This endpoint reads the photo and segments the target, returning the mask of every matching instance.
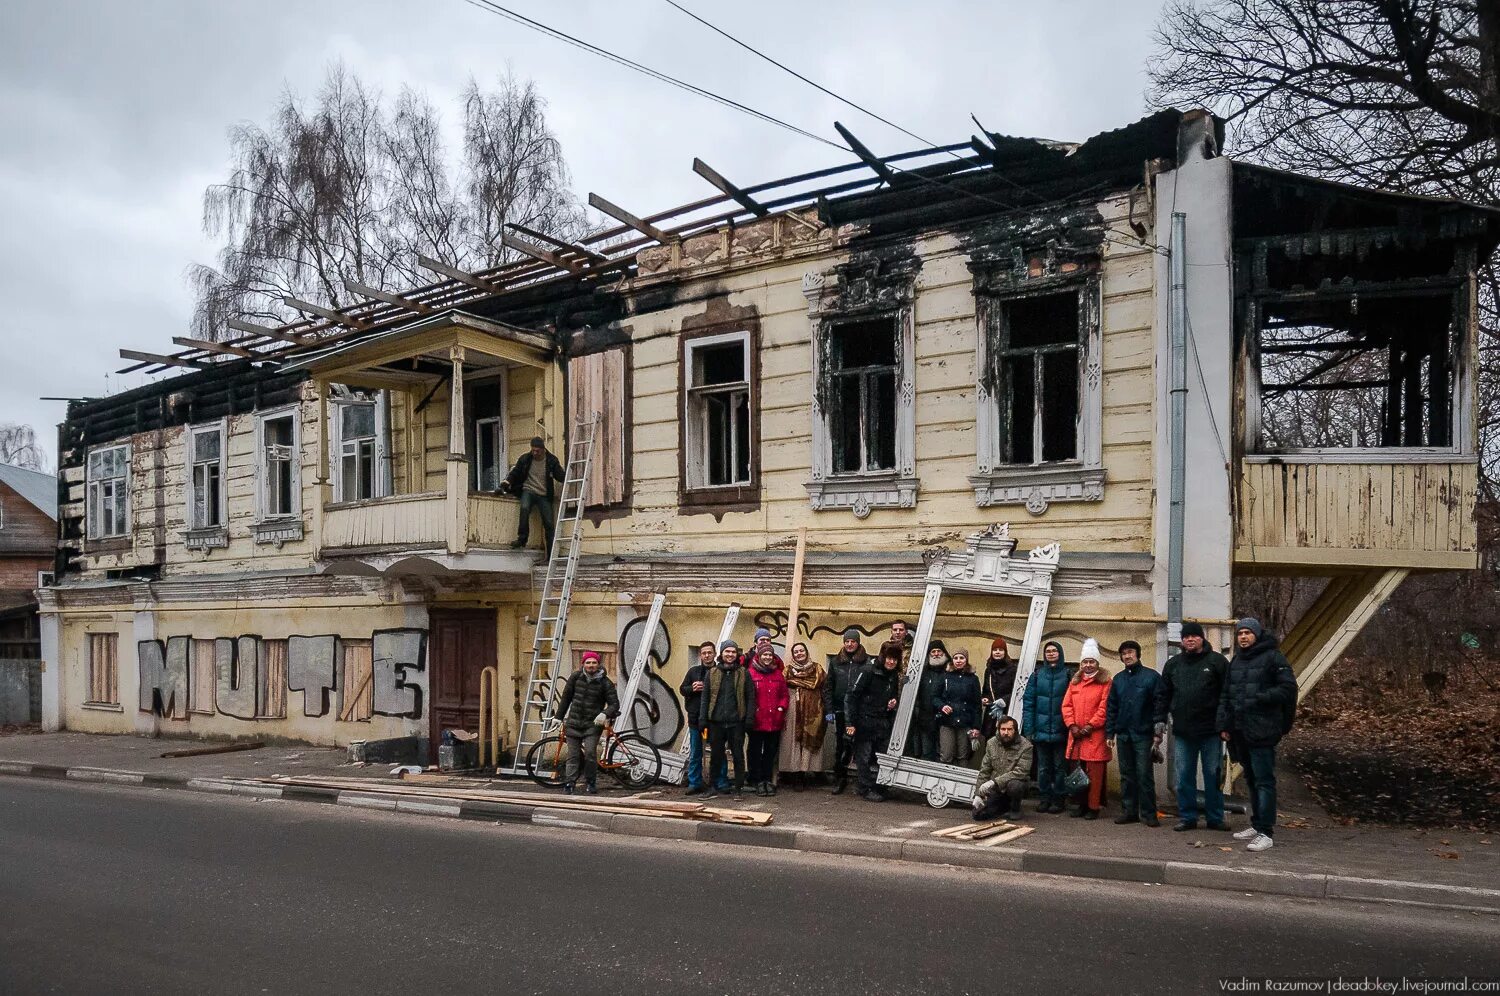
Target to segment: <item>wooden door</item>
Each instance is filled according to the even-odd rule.
[[[446,729],[461,729],[477,733],[479,724],[480,678],[482,668],[496,664],[496,615],[493,609],[477,610],[434,610],[429,613],[430,715],[431,758],[435,762],[442,732]]]

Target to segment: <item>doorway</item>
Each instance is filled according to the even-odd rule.
[[[442,732],[448,728],[478,732],[480,700],[480,676],[483,668],[496,664],[496,612],[492,609],[433,609],[429,614],[430,664],[431,668],[430,741],[430,759],[435,763]]]

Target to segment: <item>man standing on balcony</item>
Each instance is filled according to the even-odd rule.
[[[518,550],[528,543],[531,511],[535,507],[542,517],[548,555],[552,548],[556,515],[553,481],[563,482],[565,478],[564,470],[557,457],[547,450],[543,439],[538,436],[531,439],[529,452],[520,458],[500,487],[501,493],[519,495],[519,521],[516,540],[510,545]]]

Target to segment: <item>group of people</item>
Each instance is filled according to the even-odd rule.
[[[1159,825],[1152,764],[1161,762],[1170,718],[1180,832],[1197,828],[1201,816],[1208,829],[1228,831],[1221,788],[1223,749],[1244,768],[1251,809],[1250,826],[1233,834],[1255,852],[1272,847],[1276,812],[1275,747],[1290,727],[1297,697],[1296,679],[1274,636],[1251,617],[1236,623],[1233,661],[1209,647],[1200,624],[1183,625],[1180,649],[1159,672],[1143,664],[1140,644],[1127,640],[1117,648],[1121,669],[1112,676],[1103,666],[1097,640],[1085,639],[1078,664],[1068,663],[1062,644],[1049,640],[1017,703],[1013,700],[1018,667],[1002,637],[992,641],[982,676],[976,673],[968,651],[932,639],[921,669],[905,749],[909,757],[963,766],[980,756],[975,785],[975,819],[1019,818],[1022,798],[1035,783],[1039,813],[1098,819],[1106,803],[1107,766],[1114,759],[1120,775],[1120,824]],[[911,647],[909,628],[899,620],[873,657],[865,651],[859,629],[846,630],[840,651],[823,666],[813,659],[805,642],[791,645],[789,666],[775,652],[768,629],[756,630],[753,646],[743,651],[734,640],[703,643],[680,688],[689,724],[688,795],[742,797],[747,782],[758,795],[775,795],[779,779],[791,777],[798,787],[826,771],[824,744],[831,731],[833,793],[846,791],[852,762],[857,795],[871,802],[885,801],[889,793],[877,782],[877,755],[890,743]]]

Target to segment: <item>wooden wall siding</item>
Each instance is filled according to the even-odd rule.
[[[118,682],[118,633],[90,633],[88,637],[88,702],[98,704],[119,704]]]
[[[1469,554],[1477,549],[1476,514],[1478,471],[1476,463],[1391,463],[1369,464],[1299,462],[1255,463],[1242,463],[1238,498],[1237,557],[1242,560],[1261,561],[1255,552],[1283,549],[1387,552],[1399,561],[1401,553]]]
[[[373,715],[373,658],[372,642],[368,640],[340,640],[343,658],[339,692],[339,721],[368,721]]]
[[[322,546],[326,549],[399,546],[403,545],[422,546],[443,545],[447,510],[445,493],[438,492],[413,495],[402,495],[330,507],[324,513]]]
[[[260,686],[257,691],[258,716],[269,718],[284,718],[286,714],[286,670],[288,641],[284,639],[267,639],[260,642],[262,658],[260,672]]]
[[[0,554],[39,553],[50,558],[56,547],[58,532],[57,522],[7,485],[0,483],[0,517]]]
[[[616,505],[626,500],[625,483],[626,375],[626,350],[621,347],[573,359],[569,364],[569,417],[575,423],[594,412],[600,413],[600,422],[596,431],[588,493],[590,507]]]
[[[217,684],[217,675],[214,639],[193,639],[191,646],[189,685],[189,712],[214,715]]]
[[[519,504],[517,499],[495,495],[484,495],[470,494],[469,499],[468,522],[468,540],[471,545],[483,547],[506,547],[515,537],[519,513]]]
[[[932,235],[916,246],[923,258],[915,302],[918,504],[913,510],[877,510],[862,522],[847,512],[813,513],[806,494],[811,448],[810,322],[800,280],[806,271],[825,269],[843,257],[802,260],[716,278],[732,307],[752,306],[759,316],[761,340],[761,508],[754,512],[683,515],[678,511],[677,464],[681,435],[678,389],[680,340],[675,335],[685,318],[702,314],[702,302],[642,317],[632,325],[631,514],[584,527],[590,554],[756,550],[791,545],[797,526],[810,526],[812,545],[824,549],[900,549],[957,539],[993,521],[1010,519],[1024,542],[1060,540],[1066,549],[1129,552],[1151,551],[1154,364],[1154,262],[1151,252],[1108,245],[1103,268],[1103,456],[1107,478],[1103,502],[1053,503],[1041,517],[1031,517],[1022,508],[978,509],[968,476],[976,472],[975,317],[967,251],[950,235]],[[1100,204],[1106,223],[1131,242],[1124,198]]]

